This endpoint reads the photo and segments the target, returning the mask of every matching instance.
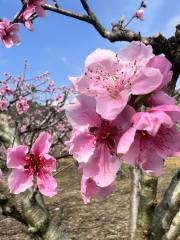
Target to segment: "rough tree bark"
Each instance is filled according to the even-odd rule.
[[[180,219],[179,213],[180,205],[180,169],[178,169],[169,186],[166,191],[162,200],[157,206],[154,212],[154,213],[151,230],[151,235],[153,240],[166,239],[171,240],[175,240],[178,235],[177,236],[178,232],[180,235],[180,227],[179,229]]]
[[[56,225],[51,218],[49,213],[45,206],[43,198],[41,194],[32,188],[28,190],[23,193],[17,195],[11,194],[9,192],[7,184],[7,179],[3,178],[5,179],[0,183],[0,206],[2,209],[2,214],[12,217],[24,224],[28,226],[29,232],[39,236],[44,240],[67,240],[71,239],[62,232],[60,227]],[[10,128],[7,124],[7,118],[8,116],[4,114],[0,114],[0,141],[4,143],[6,147],[11,146],[15,146],[20,144],[19,142],[18,135],[14,129]]]

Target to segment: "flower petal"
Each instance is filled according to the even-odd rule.
[[[101,115],[102,118],[109,120],[114,120],[118,115],[125,107],[127,104],[130,93],[129,91],[125,90],[121,92],[117,98],[113,98],[110,96],[109,95],[96,97],[96,112]]]
[[[140,163],[139,161],[140,166],[143,170],[144,171],[148,173],[151,173],[156,176],[160,176],[162,172],[163,166],[163,158],[159,156],[153,147],[151,147],[151,144],[146,144],[146,148],[144,148],[140,155]]]
[[[51,172],[55,170],[56,168],[56,159],[52,156],[48,154],[41,154],[43,155],[39,155],[43,158],[44,158],[44,164],[43,169],[44,169],[49,172]]]
[[[127,105],[121,113],[111,122],[112,126],[116,126],[119,130],[120,134],[118,134],[118,137],[122,135],[122,133],[124,133],[130,126],[131,128],[132,122],[131,124],[131,119],[136,112],[135,111],[131,106]],[[118,138],[117,140],[119,140]]]
[[[9,148],[7,151],[7,167],[10,168],[19,168],[19,169],[23,168],[23,166],[26,162],[26,155],[28,152],[28,147],[23,145],[18,145],[20,146],[17,146],[13,148]]]
[[[32,153],[36,155],[44,154],[48,153],[49,149],[51,145],[50,141],[51,137],[51,135],[49,133],[45,132],[41,132],[36,140],[32,146]]]
[[[165,159],[165,158],[174,156],[176,153],[180,151],[180,132],[175,128],[177,127],[172,127],[174,128],[160,128],[160,129],[156,137],[154,137],[154,144],[156,151],[159,155],[160,156]]]
[[[37,184],[40,192],[44,195],[50,197],[52,197],[57,194],[57,183],[55,178],[53,177],[48,173],[44,171],[42,171],[38,174],[37,179]]]
[[[132,119],[133,125],[136,130],[138,130],[147,131],[150,135],[155,136],[157,133],[160,127],[163,125],[167,127],[172,127],[174,124],[172,120],[169,116],[169,115],[162,111],[156,111],[152,112],[139,112],[134,115]]]
[[[89,177],[93,179],[99,187],[106,187],[112,183],[115,180],[116,176],[117,173],[120,167],[120,161],[117,157],[113,157],[110,153],[108,148],[104,145],[101,145],[96,151],[89,162],[83,166],[83,175],[88,178],[90,178]]]
[[[95,148],[96,139],[95,136],[91,135],[87,133],[76,132],[76,134],[73,134],[72,138],[71,139],[68,143],[69,151],[69,153],[73,155],[73,156],[79,163],[84,162],[86,162],[85,163],[89,161],[90,157],[94,154]]]
[[[133,127],[130,128],[124,133],[120,139],[118,144],[117,151],[119,153],[127,153],[130,147],[134,141],[135,136],[136,132],[136,129]]]
[[[21,192],[23,192],[27,189],[33,186],[33,178],[32,173],[31,175],[29,171],[26,171],[18,169],[13,169],[11,174],[8,179],[8,183],[9,187],[11,193],[18,194]]]
[[[149,107],[153,107],[161,105],[174,105],[176,104],[176,100],[172,97],[171,97],[164,92],[162,91],[154,91],[156,92],[152,93],[152,95],[151,95],[146,103],[146,105],[151,106]]]
[[[140,72],[139,76],[134,80],[132,84],[131,89],[132,94],[137,95],[144,95],[150,93],[155,90],[159,87],[162,81],[162,75],[158,69],[144,67],[144,68],[141,69]]]
[[[105,49],[99,49],[101,48],[97,49],[92,53],[87,56],[85,63],[85,68],[92,70],[96,72],[98,70],[105,72],[113,72],[114,70],[115,64],[116,66],[117,60],[116,53],[115,53],[112,51]]]
[[[66,107],[66,115],[69,121],[73,127],[81,131],[87,130],[90,127],[96,127],[100,126],[100,118],[96,112],[95,109],[96,103],[94,98],[83,95],[79,95],[75,100],[75,102],[73,103],[68,104]]]
[[[180,120],[180,106],[174,105],[161,105],[163,106],[158,106],[150,109],[151,112],[158,111],[163,111],[167,113],[172,119],[175,122],[179,122]]]
[[[140,153],[140,139],[139,135],[136,135],[136,136],[133,143],[131,145],[129,149],[122,157],[125,162],[126,163],[132,166],[136,166],[138,165],[138,161]]]
[[[151,67],[159,69],[163,76],[163,79],[161,84],[158,88],[158,89],[162,89],[163,88],[171,81],[172,75],[172,71],[170,71],[170,70],[172,66],[172,65],[168,59],[166,57],[159,55],[160,56],[155,56],[151,59],[150,60],[147,65],[149,67]]]
[[[133,61],[142,62],[144,64],[149,61],[149,59],[153,57],[154,56],[152,52],[152,48],[149,44],[147,47],[146,45],[139,41],[133,41],[127,45],[127,47],[122,50],[118,53],[118,58],[119,56],[120,60],[129,61]]]
[[[112,187],[111,185],[103,188],[96,185],[96,184],[91,178],[87,178],[82,176],[81,183],[81,193],[84,203],[86,204],[90,202],[91,197],[94,197],[100,200],[104,200],[112,191]]]

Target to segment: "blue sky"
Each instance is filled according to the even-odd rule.
[[[7,49],[0,43],[0,73],[8,72],[19,75],[22,72],[24,59],[28,59],[30,66],[30,76],[39,74],[48,69],[52,78],[59,85],[69,85],[68,76],[77,76],[81,73],[85,57],[97,48],[108,48],[116,51],[122,47],[122,42],[110,43],[106,40],[101,38],[97,32],[89,25],[83,22],[53,13],[47,12],[45,18],[38,19],[34,24],[34,33],[28,32],[22,25],[19,34],[21,41],[21,45]],[[148,6],[145,12],[145,20],[143,21],[136,20],[128,26],[130,28],[137,32],[141,31],[142,35],[148,36],[156,33],[157,32],[161,32],[166,36],[170,36],[174,33],[176,24],[180,22],[180,1],[174,0],[169,1],[165,0],[147,0],[146,2]],[[139,4],[141,0],[89,0],[89,3],[101,22],[109,29],[111,28],[111,22],[116,21],[123,15],[126,20],[130,18]],[[20,7],[19,0],[0,0],[0,18],[6,17],[12,19]],[[61,6],[67,9],[83,13],[79,0],[61,0]]]

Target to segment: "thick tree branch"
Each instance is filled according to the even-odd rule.
[[[24,224],[28,226],[28,231],[32,234],[38,235],[44,240],[69,240],[69,238],[61,232],[60,228],[53,222],[47,210],[43,199],[41,195],[32,189],[30,189],[25,192],[18,195],[9,194],[7,185],[7,181],[2,181],[4,182],[0,182],[0,205],[2,209],[2,213],[3,215],[12,217]]]
[[[178,169],[169,186],[166,191],[162,200],[158,205],[155,210],[152,223],[151,231],[152,239],[154,240],[158,240],[162,239],[163,235],[167,233],[170,229],[172,227],[170,227],[174,218],[178,212],[180,208],[180,169]]]
[[[174,218],[171,224],[169,231],[163,236],[162,240],[175,240],[179,237],[177,236],[180,236],[180,209]]]
[[[151,175],[150,174],[142,173],[142,177],[140,183],[140,188],[139,193],[140,195],[138,212],[137,221],[137,227],[134,240],[145,240],[150,239],[151,230],[150,229],[153,216],[154,209],[156,205],[156,200],[157,188],[158,178]]]

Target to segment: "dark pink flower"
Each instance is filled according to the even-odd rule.
[[[110,185],[114,180],[118,171],[120,166],[120,162],[119,158],[115,156],[117,144],[120,137],[125,130],[130,126],[129,121],[134,113],[134,110],[128,105],[116,119],[112,121],[108,121],[100,117],[96,112],[96,106],[95,99],[91,97],[81,95],[77,97],[77,98],[74,104],[69,104],[66,109],[66,114],[68,119],[72,125],[74,129],[70,141],[66,144],[68,145],[70,154],[73,154],[74,158],[81,164],[81,169],[84,177],[90,178],[95,182],[97,186],[102,187],[106,187]]]
[[[144,171],[152,173],[157,176],[161,174],[163,166],[163,159],[172,156],[180,150],[180,143],[179,145],[180,137],[180,132],[178,132],[175,125],[177,118],[179,119],[180,115],[180,108],[172,113],[170,107],[169,108],[170,115],[160,109],[155,109],[148,112],[140,112],[135,114],[132,119],[132,127],[127,130],[121,138],[118,145],[118,153],[124,154],[123,157],[124,161],[134,166],[139,165]],[[166,110],[168,111],[168,107]]]
[[[158,88],[162,82],[163,77],[159,69],[147,65],[150,59],[154,57],[151,46],[146,46],[140,42],[133,42],[128,45],[128,47],[122,50],[117,54],[111,51],[102,49],[98,49],[87,57],[85,64],[85,68],[84,72],[82,76],[76,78],[74,77],[70,79],[73,83],[75,89],[81,93],[86,95],[95,97],[96,101],[96,112],[101,115],[104,119],[111,120],[115,119],[118,115],[124,108],[127,104],[131,94],[136,95],[144,95],[148,94],[152,92]]]
[[[7,111],[8,110],[9,102],[6,100],[0,100],[0,110],[3,111]]]
[[[10,95],[14,92],[13,91],[7,84],[5,84],[1,87],[0,91],[1,95],[4,95],[2,96],[6,95]]]
[[[33,186],[33,179],[35,176],[39,190],[43,195],[51,197],[57,193],[57,184],[56,180],[52,176],[52,171],[55,170],[56,164],[56,160],[50,155],[48,153],[51,144],[50,141],[51,137],[49,133],[43,132],[38,136],[32,147],[31,152],[28,151],[28,147],[23,145],[18,146],[13,148],[9,148],[7,152],[7,167],[12,168],[12,172],[8,180],[10,192],[17,194],[24,191],[29,188]]]
[[[11,24],[9,20],[5,19],[1,20],[3,21],[0,21],[0,37],[2,41],[5,46],[5,47],[9,48],[13,46],[15,44],[19,44],[20,42],[19,38],[16,33],[17,33],[19,29],[19,25],[20,24],[16,23]]]

